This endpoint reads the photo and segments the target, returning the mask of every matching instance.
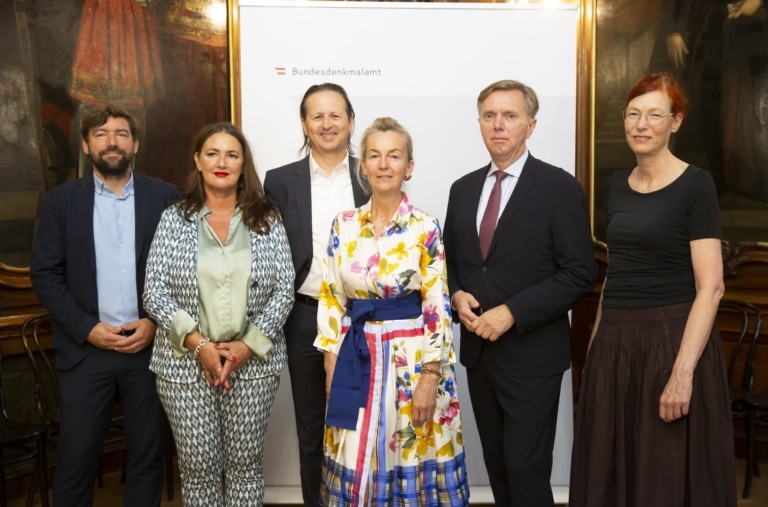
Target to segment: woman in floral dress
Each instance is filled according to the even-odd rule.
[[[372,199],[360,208],[339,214],[332,225],[319,302],[317,347],[324,352],[329,394],[324,451],[323,506],[467,506],[469,494],[462,440],[462,430],[454,369],[455,357],[452,341],[450,304],[446,283],[446,268],[440,226],[435,218],[412,206],[400,186],[410,178],[414,166],[411,139],[405,128],[392,118],[379,118],[365,131],[361,144],[361,160],[356,174],[364,188],[372,193]]]

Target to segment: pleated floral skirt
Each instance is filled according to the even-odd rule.
[[[441,369],[442,375],[437,388],[437,404],[433,420],[415,429],[411,423],[411,398],[421,376],[423,328],[422,318],[379,323],[369,322],[364,327],[371,357],[371,372],[367,407],[360,410],[356,430],[351,430],[327,426],[324,447],[322,506],[363,506],[368,492],[368,506],[466,506],[469,501],[469,489],[463,450],[461,420],[453,364],[444,364]]]
[[[689,414],[669,424],[659,418],[659,399],[670,376],[692,303],[685,303],[648,309],[626,309],[602,308],[601,320],[584,369],[580,391],[574,437],[569,507],[736,507],[735,469],[732,419],[722,343],[718,331],[713,328],[694,373]]]

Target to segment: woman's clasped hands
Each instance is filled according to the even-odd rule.
[[[204,345],[199,354],[198,359],[202,367],[204,376],[208,383],[214,387],[222,386],[227,390],[231,389],[230,380],[235,378],[238,371],[245,365],[253,353],[248,346],[240,340],[235,340],[230,342],[209,342]]]

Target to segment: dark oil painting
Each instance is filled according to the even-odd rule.
[[[127,108],[140,124],[139,150],[134,160],[134,170],[182,186],[191,167],[190,144],[195,133],[207,122],[230,120],[230,99],[228,57],[227,0],[1,0],[0,9],[0,127],[0,263],[18,267],[28,266],[35,227],[47,191],[54,186],[89,173],[91,165],[81,152],[81,138],[78,126],[81,109],[89,104],[112,102]]]
[[[594,177],[595,235],[598,240],[605,241],[605,220],[602,200],[603,184],[613,171],[634,167],[636,158],[626,145],[621,112],[626,94],[634,82],[646,72],[669,71],[677,77],[688,94],[690,106],[681,129],[671,140],[673,153],[681,159],[710,171],[717,186],[724,240],[731,243],[768,241],[768,10],[761,0],[727,2],[719,0],[595,0],[595,102]]]

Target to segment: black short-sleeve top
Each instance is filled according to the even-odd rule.
[[[648,193],[639,193],[630,188],[628,181],[631,170],[615,172],[606,182],[604,196],[607,219],[608,271],[602,304],[606,307],[623,308],[643,308],[656,307],[692,301],[696,294],[692,262],[690,252],[690,241],[707,238],[720,238],[721,233],[718,202],[714,183],[709,173],[690,164],[679,177],[664,188]]]

